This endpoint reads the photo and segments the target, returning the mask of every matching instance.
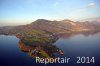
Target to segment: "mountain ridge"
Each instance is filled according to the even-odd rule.
[[[75,31],[85,31],[96,30],[100,30],[100,25],[96,25],[95,23],[86,21],[87,22],[76,22],[66,19],[68,20],[57,21],[53,20],[55,21],[52,21],[44,19],[37,19],[37,20],[29,24],[25,25],[14,26],[10,27],[11,26],[7,27],[0,27],[0,33],[3,34],[3,33],[6,34],[7,33],[8,34],[12,34],[21,33],[26,31],[37,30],[46,32],[59,34],[60,33],[69,33]]]

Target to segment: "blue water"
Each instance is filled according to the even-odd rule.
[[[100,32],[96,32],[98,33],[81,33],[68,35],[64,35],[60,36],[60,37],[56,42],[55,44],[56,46],[64,51],[64,55],[57,55],[56,53],[56,56],[61,57],[69,57],[71,58],[69,63],[67,64],[68,63],[64,64],[48,64],[45,66],[52,66],[50,65],[65,66],[100,66]],[[0,66],[36,66],[36,65],[40,66],[44,66],[46,65],[42,64],[36,64],[33,58],[32,58],[26,53],[21,51],[19,47],[18,46],[19,39],[15,36],[0,35]],[[76,57],[78,56],[82,57],[83,56],[92,58],[90,57],[94,57],[95,59],[95,63],[93,63],[87,64],[88,63],[81,64],[83,63],[79,64],[76,63],[77,59]]]
[[[70,63],[69,65],[74,66],[72,65],[77,65],[81,66],[79,65],[83,66],[81,65],[86,66],[100,66],[100,32],[96,32],[98,33],[80,33],[75,35],[71,34],[73,35],[68,37],[67,35],[67,38],[64,34],[61,38],[60,36],[60,39],[54,44],[58,46],[56,47],[58,47],[64,51],[64,55],[60,56],[62,55],[58,55],[59,58],[59,56],[62,57],[70,57],[71,58]],[[77,62],[77,58],[78,56],[83,57],[83,56],[86,57],[90,57],[88,58],[94,57],[95,59],[95,63],[93,63],[87,64],[88,63],[80,64],[75,63]]]
[[[34,62],[34,60],[26,54],[26,53],[21,51],[18,46],[19,39],[14,36],[0,35],[0,66],[31,66],[35,65]]]

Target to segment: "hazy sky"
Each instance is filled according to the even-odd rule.
[[[74,20],[78,20],[90,18],[95,18],[100,17],[100,0],[0,0],[0,26],[8,25],[12,25],[27,24],[37,19],[43,19],[56,20],[69,19]]]

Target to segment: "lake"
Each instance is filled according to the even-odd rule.
[[[60,66],[64,65],[65,66],[100,66],[100,32],[79,32],[81,33],[77,33],[65,34],[59,35],[59,39],[54,43],[56,46],[62,50],[63,50],[64,54],[64,55],[55,54],[56,57],[69,57],[70,59],[69,63],[61,64],[56,63],[58,64],[53,63],[55,64],[47,64],[47,66],[55,65]],[[18,45],[19,40],[16,36],[6,35],[0,35],[0,66],[34,66],[36,65],[41,66],[46,66],[43,64],[37,64],[35,63],[35,59],[34,59],[31,57],[25,52],[21,51],[21,50]],[[96,62],[92,63],[76,63],[78,59],[77,57],[86,57],[84,58],[89,57],[91,59],[93,57],[94,57],[94,61]],[[82,61],[84,61],[83,59]]]

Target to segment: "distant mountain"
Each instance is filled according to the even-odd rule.
[[[39,19],[35,21],[30,24],[17,26],[13,26],[9,27],[11,26],[4,27],[0,27],[0,33],[5,34],[10,34],[23,33],[21,32],[36,30],[41,32],[52,33],[57,33],[55,34],[64,33],[69,33],[75,31],[85,31],[96,30],[100,30],[100,25],[97,25],[93,22],[87,22],[89,21],[83,22],[76,22],[69,20],[56,21],[52,21],[43,19]]]
[[[100,17],[96,18],[89,18],[81,20],[81,21],[85,21],[94,22],[100,22]]]
[[[100,26],[100,17],[96,18],[89,18],[81,20],[83,21],[87,21],[91,22],[96,25],[99,26]]]
[[[93,19],[93,21],[91,21],[92,23],[98,26],[100,26],[100,18],[97,18]]]

